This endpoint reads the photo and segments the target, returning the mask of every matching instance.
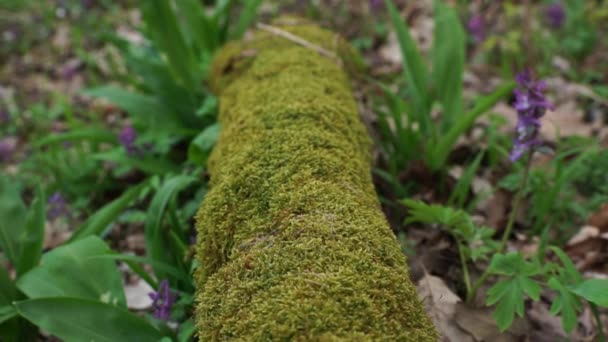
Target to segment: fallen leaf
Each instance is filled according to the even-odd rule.
[[[127,284],[124,286],[125,296],[127,301],[127,305],[129,309],[140,310],[144,310],[150,308],[152,304],[152,301],[148,295],[150,293],[154,291],[154,290],[148,283],[141,279],[139,279],[133,284]]]
[[[474,342],[473,337],[461,329],[454,321],[454,315],[456,311],[456,304],[462,300],[450,290],[442,279],[427,273],[424,277],[420,279],[417,286],[419,295],[425,304],[426,310],[429,315],[432,319],[438,331],[442,336],[442,341],[451,342]]]

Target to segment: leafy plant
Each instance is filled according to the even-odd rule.
[[[407,83],[406,93],[392,91],[387,87],[383,87],[386,100],[386,109],[379,109],[379,124],[382,137],[380,144],[385,154],[389,173],[394,177],[411,161],[421,159],[434,171],[444,170],[450,152],[460,136],[470,129],[476,120],[499,101],[512,91],[514,84],[510,82],[503,85],[492,94],[478,99],[474,107],[466,112],[462,91],[465,55],[465,35],[456,11],[440,1],[435,1],[435,34],[432,55],[432,68],[429,70],[408,29],[392,1],[386,0],[386,5],[393,25],[396,31],[403,59],[403,70],[404,78]],[[431,114],[436,107],[440,108],[441,114],[436,121]]]
[[[601,183],[598,183],[598,199],[591,201],[582,202],[574,200],[580,195],[576,188],[576,181],[582,179],[581,177],[592,172],[589,166],[593,166],[594,161],[601,157],[600,152],[591,145],[585,143],[577,146],[559,151],[547,166],[530,169],[529,179],[523,191],[523,196],[529,199],[530,205],[525,215],[532,224],[532,230],[538,234],[546,227],[552,227],[559,222],[562,227],[572,226],[563,222],[572,222],[578,218],[586,216],[595,209],[605,196],[601,195]],[[508,175],[500,181],[499,186],[510,191],[516,191],[521,183],[525,167],[519,164],[516,171]]]
[[[531,261],[526,260],[521,252],[502,253],[502,244],[493,239],[494,229],[476,226],[467,212],[439,205],[432,205],[413,200],[402,200],[410,211],[406,223],[418,222],[429,224],[437,224],[448,232],[455,240],[459,253],[468,302],[473,299],[479,286],[486,281],[490,275],[502,277],[488,290],[486,305],[496,305],[494,316],[500,330],[504,332],[512,323],[515,315],[523,316],[525,300],[529,298],[538,301],[544,288],[555,291],[555,299],[550,310],[553,315],[561,314],[563,327],[568,332],[572,331],[576,322],[576,318],[582,307],[581,300],[586,300],[592,306],[597,322],[601,326],[596,306],[608,307],[608,280],[592,279],[584,280],[565,253],[555,246],[549,249],[561,260],[561,265],[551,262],[541,265],[540,258],[535,258]],[[489,267],[475,283],[471,283],[468,264],[487,258],[492,255]]]
[[[195,267],[190,246],[193,237],[191,218],[206,192],[203,172],[207,157],[217,138],[220,127],[216,122],[217,100],[205,87],[207,68],[213,55],[227,40],[240,37],[254,19],[261,1],[219,0],[213,8],[206,8],[200,1],[190,0],[179,1],[162,0],[142,3],[144,43],[140,44],[128,42],[116,36],[107,37],[118,48],[127,67],[125,74],[116,69],[116,78],[128,81],[121,86],[108,85],[87,90],[86,94],[108,100],[128,114],[129,120],[118,135],[93,116],[73,116],[68,106],[53,115],[67,119],[69,130],[41,138],[34,142],[35,153],[23,169],[49,183],[50,192],[60,189],[89,216],[63,245],[43,254],[42,245],[44,234],[46,198],[40,185],[28,211],[21,198],[21,190],[6,178],[0,179],[0,247],[11,265],[17,271],[14,279],[2,269],[0,276],[0,334],[2,341],[33,340],[38,327],[62,339],[111,341],[132,340],[188,341],[195,331],[191,317],[194,288],[191,275]],[[154,294],[154,319],[148,315],[143,318],[127,310],[121,277],[115,262],[123,262],[159,293]],[[121,219],[144,225],[147,256],[124,255],[113,251],[102,240]],[[241,8],[236,25],[229,24],[237,7]],[[154,274],[149,274],[141,264],[149,264]],[[133,213],[148,213],[126,217],[129,210]],[[165,320],[178,323],[169,326]]]

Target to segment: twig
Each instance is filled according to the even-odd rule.
[[[286,39],[300,45],[315,51],[324,56],[334,59],[339,59],[336,54],[306,40],[291,33],[276,27],[268,25],[261,23],[257,23],[257,28],[268,32]]]

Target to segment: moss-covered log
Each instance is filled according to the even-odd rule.
[[[335,35],[306,22],[283,19],[274,25],[330,52],[326,55],[274,33],[259,31],[251,39],[227,45],[214,60],[211,75],[212,88],[220,97],[221,136],[209,160],[210,189],[197,216],[199,271],[197,275],[197,329],[200,340],[341,340],[436,341],[435,329],[425,314],[410,280],[405,259],[381,211],[371,180],[370,140],[360,120],[347,75],[338,57],[349,54],[351,48]]]

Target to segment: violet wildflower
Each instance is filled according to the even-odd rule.
[[[48,199],[47,208],[47,216],[50,220],[54,220],[61,216],[66,216],[69,214],[69,210],[67,206],[67,202],[60,192],[56,192]]]
[[[518,119],[516,127],[516,135],[513,148],[510,154],[510,160],[515,161],[522,157],[528,151],[533,149],[541,144],[538,134],[541,126],[540,118],[544,115],[547,109],[553,109],[553,105],[545,98],[542,92],[546,89],[546,83],[542,81],[538,81],[534,80],[530,69],[526,69],[515,77],[519,88],[515,89],[514,94],[516,99],[514,106],[518,114]]]
[[[165,279],[160,282],[158,292],[153,292],[148,294],[153,301],[152,306],[154,310],[153,314],[155,318],[166,321],[170,319],[171,309],[177,298],[176,294],[171,292],[168,280]]]
[[[377,9],[381,7],[383,3],[383,0],[370,0],[370,7],[373,9]]]
[[[473,15],[467,23],[467,28],[469,32],[472,36],[475,42],[478,43],[482,42],[485,38],[485,24],[482,15]]]
[[[127,152],[127,155],[134,156],[140,153],[139,148],[135,144],[137,138],[137,134],[135,130],[132,126],[129,125],[124,127],[118,136],[119,141],[123,146]]]
[[[8,113],[9,112],[3,111],[5,110],[0,110],[0,124],[5,124],[9,122],[10,121],[10,117]]]
[[[563,7],[560,3],[554,3],[546,7],[545,12],[546,18],[549,25],[556,29],[561,28],[564,22],[566,15],[565,11]]]
[[[12,157],[16,149],[17,144],[17,140],[15,138],[11,137],[6,137],[8,138],[4,138],[0,139],[0,162],[8,162]]]

